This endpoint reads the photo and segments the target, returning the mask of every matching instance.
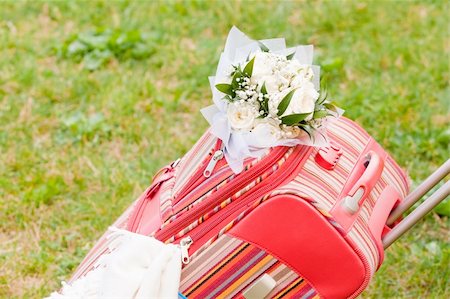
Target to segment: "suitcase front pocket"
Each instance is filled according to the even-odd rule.
[[[336,229],[326,214],[320,212],[309,202],[294,194],[281,194],[270,197],[229,230],[227,234],[255,245],[264,250],[288,266],[300,276],[307,280],[323,298],[344,298],[353,297],[368,284],[371,276],[370,269],[366,259],[357,248],[350,244]]]

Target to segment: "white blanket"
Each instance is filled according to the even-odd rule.
[[[82,298],[177,298],[181,271],[181,253],[178,246],[170,244],[165,244],[153,238],[114,228],[113,234],[119,234],[116,239],[114,249],[111,253],[103,255],[98,261],[97,268],[77,280],[70,285],[64,282],[61,291],[52,293],[48,298],[53,299]]]

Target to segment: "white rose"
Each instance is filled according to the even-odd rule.
[[[293,87],[298,87],[308,81],[312,81],[313,77],[313,72],[310,66],[301,66],[299,70],[298,68],[297,74],[292,78],[291,85]]]
[[[255,54],[251,81],[252,81],[253,84],[259,83],[261,79],[265,77],[273,75],[274,61],[270,53],[260,52],[259,52]]]
[[[258,120],[256,125],[252,132],[252,143],[251,141],[252,146],[263,148],[266,147],[270,147],[274,145],[281,137],[282,132],[280,128],[279,124],[276,120],[268,118]]]
[[[276,54],[263,52],[259,52],[254,55],[254,60],[253,71],[251,79],[251,84],[256,84],[261,87],[264,83],[268,93],[276,93],[288,87],[292,79],[303,66],[296,61],[289,61],[283,56]]]
[[[313,112],[315,107],[315,103],[319,96],[319,93],[315,89],[313,83],[308,81],[304,81],[299,89],[298,87],[292,97],[290,103],[283,116],[293,114],[308,113]],[[312,115],[307,118],[308,121],[312,116]]]
[[[290,79],[298,74],[302,66],[297,60],[289,60],[287,64],[283,69],[282,72],[284,77],[285,77],[288,79]]]
[[[254,106],[247,103],[230,103],[227,108],[227,114],[231,127],[235,130],[250,130],[253,128],[255,119],[259,116],[258,109]]]
[[[289,80],[278,74],[273,74],[275,75],[265,76],[261,78],[260,79],[259,85],[261,88],[264,83],[268,94],[272,94],[277,93],[281,90],[285,88],[289,85]]]
[[[291,86],[296,87],[294,88],[299,87],[300,87],[305,80],[305,78],[303,76],[297,75],[295,76],[294,76],[291,82]]]
[[[268,77],[272,76],[277,73],[279,73],[278,76],[281,76],[280,71],[285,68],[287,61],[285,57],[280,55],[264,52],[259,52],[254,55],[255,62],[254,60],[252,76],[251,80],[253,84],[258,84],[262,85],[263,81]]]

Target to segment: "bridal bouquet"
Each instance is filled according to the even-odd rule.
[[[339,116],[344,112],[327,100],[327,94],[320,89],[320,70],[318,66],[312,65],[313,49],[312,45],[287,48],[283,38],[256,41],[252,40],[233,26],[228,36],[224,51],[221,55],[215,78],[210,76],[214,105],[202,109],[202,113],[211,125],[211,132],[223,141],[223,150],[228,163],[235,173],[241,173],[244,159],[248,157],[258,157],[265,153],[268,148],[281,145],[290,146],[301,144],[313,146],[323,146],[327,144],[326,127],[330,118]]]

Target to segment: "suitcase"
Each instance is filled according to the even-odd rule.
[[[188,298],[353,298],[364,290],[383,261],[385,249],[449,193],[449,182],[420,208],[398,223],[397,219],[450,171],[450,161],[407,197],[409,186],[406,174],[376,141],[354,121],[341,117],[330,124],[328,130],[330,141],[329,147],[319,148],[303,146],[273,148],[262,158],[245,160],[244,171],[236,175],[227,165],[223,156],[221,141],[207,131],[186,155],[164,167],[155,175],[152,183],[112,226],[153,237],[163,242],[178,244],[181,248],[183,266],[179,291]],[[113,230],[108,230],[91,250],[69,281],[71,283],[91,271],[100,257],[114,250]]]

